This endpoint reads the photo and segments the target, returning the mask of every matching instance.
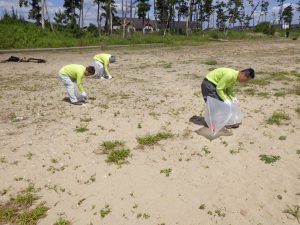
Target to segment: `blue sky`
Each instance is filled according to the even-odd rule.
[[[10,11],[12,7],[21,15],[25,18],[27,18],[28,10],[30,9],[26,8],[20,8],[18,4],[19,0],[0,0],[0,17],[3,13],[4,9],[6,9]],[[94,4],[93,5],[93,0],[84,0],[84,21],[86,26],[90,23],[96,23],[96,8]],[[48,8],[49,13],[52,21],[53,21],[53,17],[55,12],[59,11],[59,9],[63,10],[63,0],[46,0]],[[269,10],[269,14],[267,19],[273,21],[273,18],[275,14],[277,18],[277,15],[279,8],[277,4],[276,0],[269,1],[270,3]],[[293,23],[298,23],[299,21],[299,17],[300,13],[295,10],[294,11]],[[292,4],[294,7],[299,0],[286,0],[285,5],[287,5]],[[118,12],[120,13],[121,11],[121,0],[116,0]],[[153,18],[153,8],[150,12],[150,18]],[[248,5],[245,2],[246,10],[250,10]],[[150,4],[153,5],[153,0],[150,0]],[[258,18],[258,11],[255,15],[256,18]],[[254,0],[255,3],[259,0]],[[130,0],[127,1],[130,2]],[[246,2],[248,1],[243,1]]]

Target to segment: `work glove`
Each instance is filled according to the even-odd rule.
[[[107,79],[112,79],[112,77],[113,76],[109,75],[108,74]]]
[[[235,96],[232,100],[233,105],[234,104],[237,104],[238,102],[238,100]]]
[[[87,98],[87,94],[84,92],[82,92],[81,95],[82,98],[86,99]]]
[[[223,102],[229,106],[231,106],[232,102],[228,99],[227,99]]]

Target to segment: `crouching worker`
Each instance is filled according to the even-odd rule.
[[[89,76],[94,74],[95,73],[95,69],[93,66],[89,66],[85,68],[84,66],[75,64],[70,64],[61,68],[58,74],[64,85],[65,86],[71,103],[76,105],[80,105],[86,100],[87,96],[84,90],[83,91],[82,80],[83,76]],[[78,93],[77,89],[77,87],[80,92],[81,94]]]
[[[112,77],[112,76],[109,71],[109,65],[110,63],[114,63],[116,61],[116,57],[113,55],[102,53],[104,54],[99,54],[95,55],[93,59],[95,61],[91,64],[94,66],[95,66],[95,75],[93,76],[94,78],[103,79],[111,79]]]
[[[203,81],[201,85],[201,89],[203,97],[205,102],[207,101],[207,96],[220,100],[229,105],[238,103],[237,99],[234,95],[233,91],[237,81],[242,82],[246,82],[250,80],[255,78],[255,74],[254,70],[250,68],[239,71],[233,69],[227,68],[217,68],[207,74]],[[234,125],[228,128],[237,128],[238,124]]]

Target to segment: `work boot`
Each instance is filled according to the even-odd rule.
[[[226,125],[225,128],[230,129],[235,129],[239,127],[239,126],[238,122],[237,124],[230,125]]]
[[[73,102],[70,104],[77,105],[82,105],[83,103],[78,101],[77,102]]]

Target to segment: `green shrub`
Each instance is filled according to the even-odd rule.
[[[275,31],[274,26],[269,23],[271,22],[262,22],[258,24],[257,24],[254,29],[254,30],[252,31],[257,32],[263,33],[269,35],[274,35]]]

